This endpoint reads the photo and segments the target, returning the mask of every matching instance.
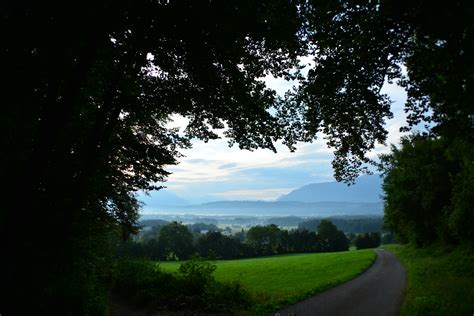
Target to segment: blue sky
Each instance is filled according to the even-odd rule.
[[[332,150],[327,147],[323,136],[316,141],[312,143],[298,144],[296,152],[292,153],[284,146],[278,143],[276,154],[268,150],[244,151],[235,147],[229,148],[227,139],[220,139],[208,142],[194,141],[192,149],[181,151],[185,156],[179,160],[179,165],[166,168],[172,173],[165,185],[168,190],[193,203],[198,203],[219,200],[273,200],[280,196],[304,185],[311,183],[334,181],[331,166],[333,155]],[[389,95],[393,102],[392,109],[395,117],[387,122],[386,127],[389,132],[387,144],[397,143],[402,135],[398,129],[406,123],[403,107],[406,97],[404,90],[398,86],[386,84],[382,90]],[[292,88],[293,83],[271,77],[265,77],[266,85],[281,94]],[[374,158],[381,153],[388,152],[388,146],[378,145],[368,156]],[[184,127],[186,120],[176,116],[174,122],[169,124],[173,127]],[[159,198],[159,194],[153,193],[153,197]]]

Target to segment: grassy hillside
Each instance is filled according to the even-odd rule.
[[[271,311],[280,307],[288,305],[337,285],[355,277],[368,268],[376,258],[373,250],[361,250],[335,253],[302,254],[278,256],[250,259],[215,261],[217,268],[215,275],[216,279],[220,281],[228,281],[239,280],[254,296],[258,304],[257,311]],[[170,270],[177,270],[180,262],[165,262],[160,264],[162,268]]]
[[[473,315],[474,311],[474,252],[466,248],[450,248],[435,246],[423,249],[417,249],[406,246],[384,246],[384,248],[396,254],[401,260],[406,268],[408,275],[408,285],[405,302],[402,308],[402,315]]]

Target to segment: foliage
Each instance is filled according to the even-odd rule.
[[[474,202],[474,166],[473,162],[474,156],[474,147],[470,144],[465,142],[457,141],[447,152],[449,162],[453,161],[459,163],[460,172],[451,176],[453,188],[450,204],[447,208],[447,212],[449,212],[448,225],[454,236],[459,240],[465,243],[474,244],[474,229],[471,224],[474,220],[474,212],[473,208]]]
[[[169,224],[169,222],[168,221],[160,220],[146,220],[144,221],[139,221],[138,225],[139,224],[141,228],[140,232],[141,236],[142,239],[146,239],[155,238],[158,236],[160,231],[162,227]]]
[[[375,231],[381,232],[383,224],[383,218],[374,216],[364,217],[329,217],[324,219],[330,220],[338,229],[343,231],[346,233],[361,233]],[[311,219],[301,222],[298,226],[299,229],[306,229],[312,232],[316,231],[316,227],[318,226],[322,219],[320,218],[314,218],[316,219]]]
[[[279,308],[290,305],[355,277],[367,269],[375,259],[375,253],[371,250],[330,253],[286,255],[252,259],[230,260],[215,261],[217,268],[215,274],[216,281],[231,282],[236,280],[251,293],[256,305],[254,309],[256,314],[267,314]],[[164,262],[159,264],[164,270],[176,271],[179,267],[179,262]]]
[[[382,235],[381,240],[381,244],[392,244],[397,243],[397,239],[395,237],[393,233],[386,233]]]
[[[152,262],[143,259],[139,260],[120,260],[118,263],[114,280],[114,291],[122,298],[127,298],[130,303],[142,306],[148,304],[152,301],[164,301],[168,299],[173,300],[172,296],[178,289],[172,289],[177,285],[172,274],[165,272]]]
[[[213,280],[212,275],[216,268],[216,266],[206,261],[201,261],[197,258],[193,258],[181,264],[178,271],[184,279],[187,279],[190,285],[182,290],[187,291],[200,293],[204,293],[211,284]]]
[[[406,66],[407,74],[397,71],[392,72],[392,78],[398,78],[398,82],[406,89],[408,98],[405,107],[408,125],[404,131],[421,123],[425,123],[426,133],[412,135],[402,140],[399,148],[393,147],[390,155],[382,157],[386,174],[384,188],[386,195],[386,226],[396,232],[401,241],[409,241],[419,245],[426,245],[439,241],[451,243],[472,243],[473,231],[465,223],[473,218],[472,203],[472,180],[471,173],[473,157],[474,131],[472,118],[474,58],[473,23],[474,12],[472,3],[462,2],[432,5],[422,1],[414,1],[407,5],[399,6],[391,1],[385,1],[372,13],[390,24],[385,41],[394,49],[388,56],[387,67],[394,67],[398,62]],[[392,45],[404,31],[406,35],[405,40],[394,46]],[[441,27],[436,21],[443,21],[447,27]],[[347,21],[357,14],[349,14]]]
[[[90,281],[76,279],[80,271],[102,259],[101,253],[82,253],[90,247],[86,243],[95,243],[113,227],[121,227],[124,237],[135,230],[139,207],[135,191],[158,189],[169,173],[164,166],[176,164],[180,149],[190,147],[189,138],[196,137],[205,141],[218,137],[212,130],[227,127],[226,134],[232,142],[245,149],[267,148],[274,150],[273,142],[284,137],[286,128],[270,111],[277,97],[260,79],[268,73],[291,78],[290,71],[302,49],[297,34],[300,27],[297,6],[289,1],[238,2],[150,1],[87,1],[78,3],[72,8],[67,4],[6,1],[1,4],[2,39],[1,65],[8,84],[2,85],[4,110],[0,120],[1,148],[0,175],[11,182],[2,192],[1,231],[9,250],[21,254],[6,263],[6,286],[12,289],[23,283],[21,290],[9,292],[13,300],[29,301],[25,314],[54,312],[58,300],[66,290]],[[183,134],[166,126],[174,113],[189,118],[189,123]],[[90,294],[72,298],[69,310],[57,313],[82,313],[73,307],[75,301],[87,305]],[[27,217],[22,234],[17,233],[17,224]],[[66,288],[52,281],[63,277]],[[294,142],[287,137],[290,148]]]
[[[474,132],[471,121],[473,97],[474,49],[474,8],[472,3],[466,1],[434,4],[420,0],[401,3],[391,0],[384,1],[306,2],[303,11],[308,20],[307,33],[309,49],[314,57],[314,66],[295,94],[288,94],[289,112],[297,112],[302,118],[302,125],[306,131],[303,138],[314,138],[320,131],[326,135],[327,143],[336,150],[333,165],[337,179],[350,179],[367,170],[366,163],[371,161],[364,155],[378,142],[385,142],[387,134],[383,122],[392,116],[389,97],[381,90],[386,81],[397,83],[406,89],[408,98],[405,107],[408,126],[403,129],[408,130],[420,123],[429,123],[429,132],[435,135],[450,135],[451,139],[470,139],[471,145]]]
[[[320,243],[321,251],[325,252],[336,251],[347,251],[349,248],[349,240],[345,235],[343,231],[338,230],[336,226],[332,222],[328,220],[321,220],[317,228],[317,234]]]
[[[20,253],[6,263],[6,286],[13,289],[10,302],[27,299],[35,313],[52,313],[59,298],[73,311],[77,303],[87,309],[92,292],[64,299],[68,289],[95,283],[94,276],[104,273],[98,268],[105,255],[92,249],[112,231],[120,230],[124,238],[136,229],[139,206],[135,194],[138,190],[158,189],[169,173],[165,166],[175,164],[182,148],[188,148],[193,137],[207,141],[218,137],[214,130],[226,128],[224,134],[242,149],[275,149],[274,143],[279,139],[293,151],[296,141],[311,141],[324,131],[329,146],[335,149],[334,169],[336,178],[351,181],[361,172],[367,172],[368,151],[386,140],[385,120],[391,117],[390,100],[380,90],[386,79],[397,80],[408,92],[406,107],[410,127],[424,120],[432,123],[431,134],[446,138],[450,146],[457,141],[465,148],[473,148],[472,108],[474,60],[473,4],[467,1],[438,4],[420,0],[400,4],[396,1],[209,1],[119,1],[78,2],[71,11],[69,4],[5,1],[1,3],[2,46],[0,63],[6,81],[3,87],[3,111],[0,120],[0,177],[9,182],[2,194],[0,229],[9,253]],[[440,219],[437,210],[433,221],[422,215],[421,235],[401,228],[400,233],[418,242],[425,236],[430,240],[443,236],[472,240],[472,230],[464,223],[473,216],[469,205],[472,198],[472,154],[457,163],[459,170],[452,174],[454,193],[446,209],[450,218],[434,231],[427,227]],[[260,80],[268,74],[301,81],[299,87],[281,100]],[[314,65],[304,80],[299,74],[297,56],[314,55]],[[190,120],[183,134],[166,126],[173,115],[183,115]],[[18,222],[24,222],[23,234],[17,234]],[[446,184],[442,183],[436,190],[445,194]],[[406,76],[400,65],[406,65]]]
[[[157,242],[162,248],[164,252],[164,256],[168,259],[172,260],[187,259],[194,252],[193,241],[193,236],[186,226],[177,222],[173,222],[165,226],[160,230]]]
[[[329,221],[323,221],[320,232],[318,229],[318,234],[303,229],[283,230],[272,224],[264,226],[254,226],[247,232],[246,239],[246,243],[254,249],[254,253],[258,255],[266,255],[301,252],[319,252],[342,251],[348,250],[349,242],[344,233],[340,231]]]
[[[357,235],[354,241],[357,250],[371,248],[376,248],[380,246],[381,242],[381,238],[380,233],[376,232],[371,232],[373,233],[366,233]]]
[[[466,225],[467,221],[471,220],[473,212],[469,202],[472,197],[472,178],[470,174],[473,164],[468,162],[473,156],[471,150],[449,142],[445,137],[437,138],[430,138],[422,136],[405,137],[400,148],[393,147],[391,154],[382,157],[385,168],[385,176],[383,188],[386,193],[385,198],[385,224],[387,228],[395,233],[402,240],[409,241],[419,245],[427,245],[439,240],[452,243],[472,243],[474,234],[471,226]]]
[[[247,257],[251,256],[256,252],[251,247],[243,243],[236,237],[226,236],[219,232],[208,232],[197,239],[196,245],[196,249],[198,253],[202,256],[207,258],[218,259],[230,259]]]
[[[282,230],[282,240],[284,252],[289,253],[321,252],[323,250],[320,243],[320,239],[316,233],[303,229],[293,229],[289,231]]]
[[[246,236],[246,241],[249,245],[255,249],[257,253],[265,255],[270,255],[278,253],[282,246],[281,235],[281,230],[274,224],[263,226],[255,226],[249,229]]]
[[[193,234],[197,234],[201,232],[202,231],[204,231],[217,232],[221,230],[214,224],[210,223],[193,223],[195,224],[191,224],[187,225],[189,229]]]
[[[202,257],[212,259],[229,259],[290,253],[344,251],[348,250],[349,241],[343,232],[338,230],[328,221],[323,221],[321,232],[317,234],[304,229],[283,230],[272,224],[265,226],[253,226],[246,234],[238,233],[233,236],[226,236],[220,232],[210,231],[204,234],[196,233],[194,240],[189,227],[176,222],[161,227],[158,237],[152,238],[145,235],[139,241],[127,241],[120,243],[117,253],[118,256],[137,258],[146,258],[158,260],[176,260],[189,258],[196,253]]]
[[[210,312],[230,312],[248,309],[252,303],[250,297],[237,281],[225,283],[215,281],[213,276],[216,266],[208,262],[196,258],[181,264],[177,272],[173,273],[161,269],[156,263],[146,260],[119,260],[114,281],[114,292],[117,298],[147,312],[155,312],[159,310],[169,311],[178,309],[191,311]]]
[[[426,248],[415,248],[411,246],[384,246],[384,249],[394,252],[404,265],[407,271],[408,283],[405,302],[402,308],[402,315],[470,315],[474,309],[474,269],[473,265],[474,257],[472,249],[466,246],[456,247],[436,244]]]

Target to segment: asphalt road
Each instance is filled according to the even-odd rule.
[[[276,316],[317,316],[321,315],[340,316],[358,315],[369,316],[373,315],[382,316],[399,315],[401,305],[403,301],[404,290],[406,286],[406,276],[404,268],[398,259],[393,254],[378,248],[376,262],[366,271],[356,278],[341,285],[326,291],[275,313]]]

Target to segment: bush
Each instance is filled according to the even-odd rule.
[[[155,262],[143,259],[123,260],[118,262],[113,290],[120,300],[139,308],[149,311],[164,310],[179,310],[205,312],[230,312],[248,309],[252,304],[250,296],[238,283],[223,283],[215,281],[213,274],[217,267],[209,262],[194,258],[182,264],[177,273],[165,272]]]
[[[357,235],[355,239],[355,245],[357,250],[361,249],[374,248],[379,247],[381,243],[381,240],[380,233],[376,232],[371,232],[373,233],[366,233]]]
[[[157,264],[151,261],[143,259],[123,259],[118,262],[115,277],[113,289],[115,293],[121,298],[126,300],[133,305],[142,307],[150,305],[152,303],[169,305],[172,301],[174,296],[169,293],[176,293],[176,288],[175,276],[170,273],[161,270]]]

